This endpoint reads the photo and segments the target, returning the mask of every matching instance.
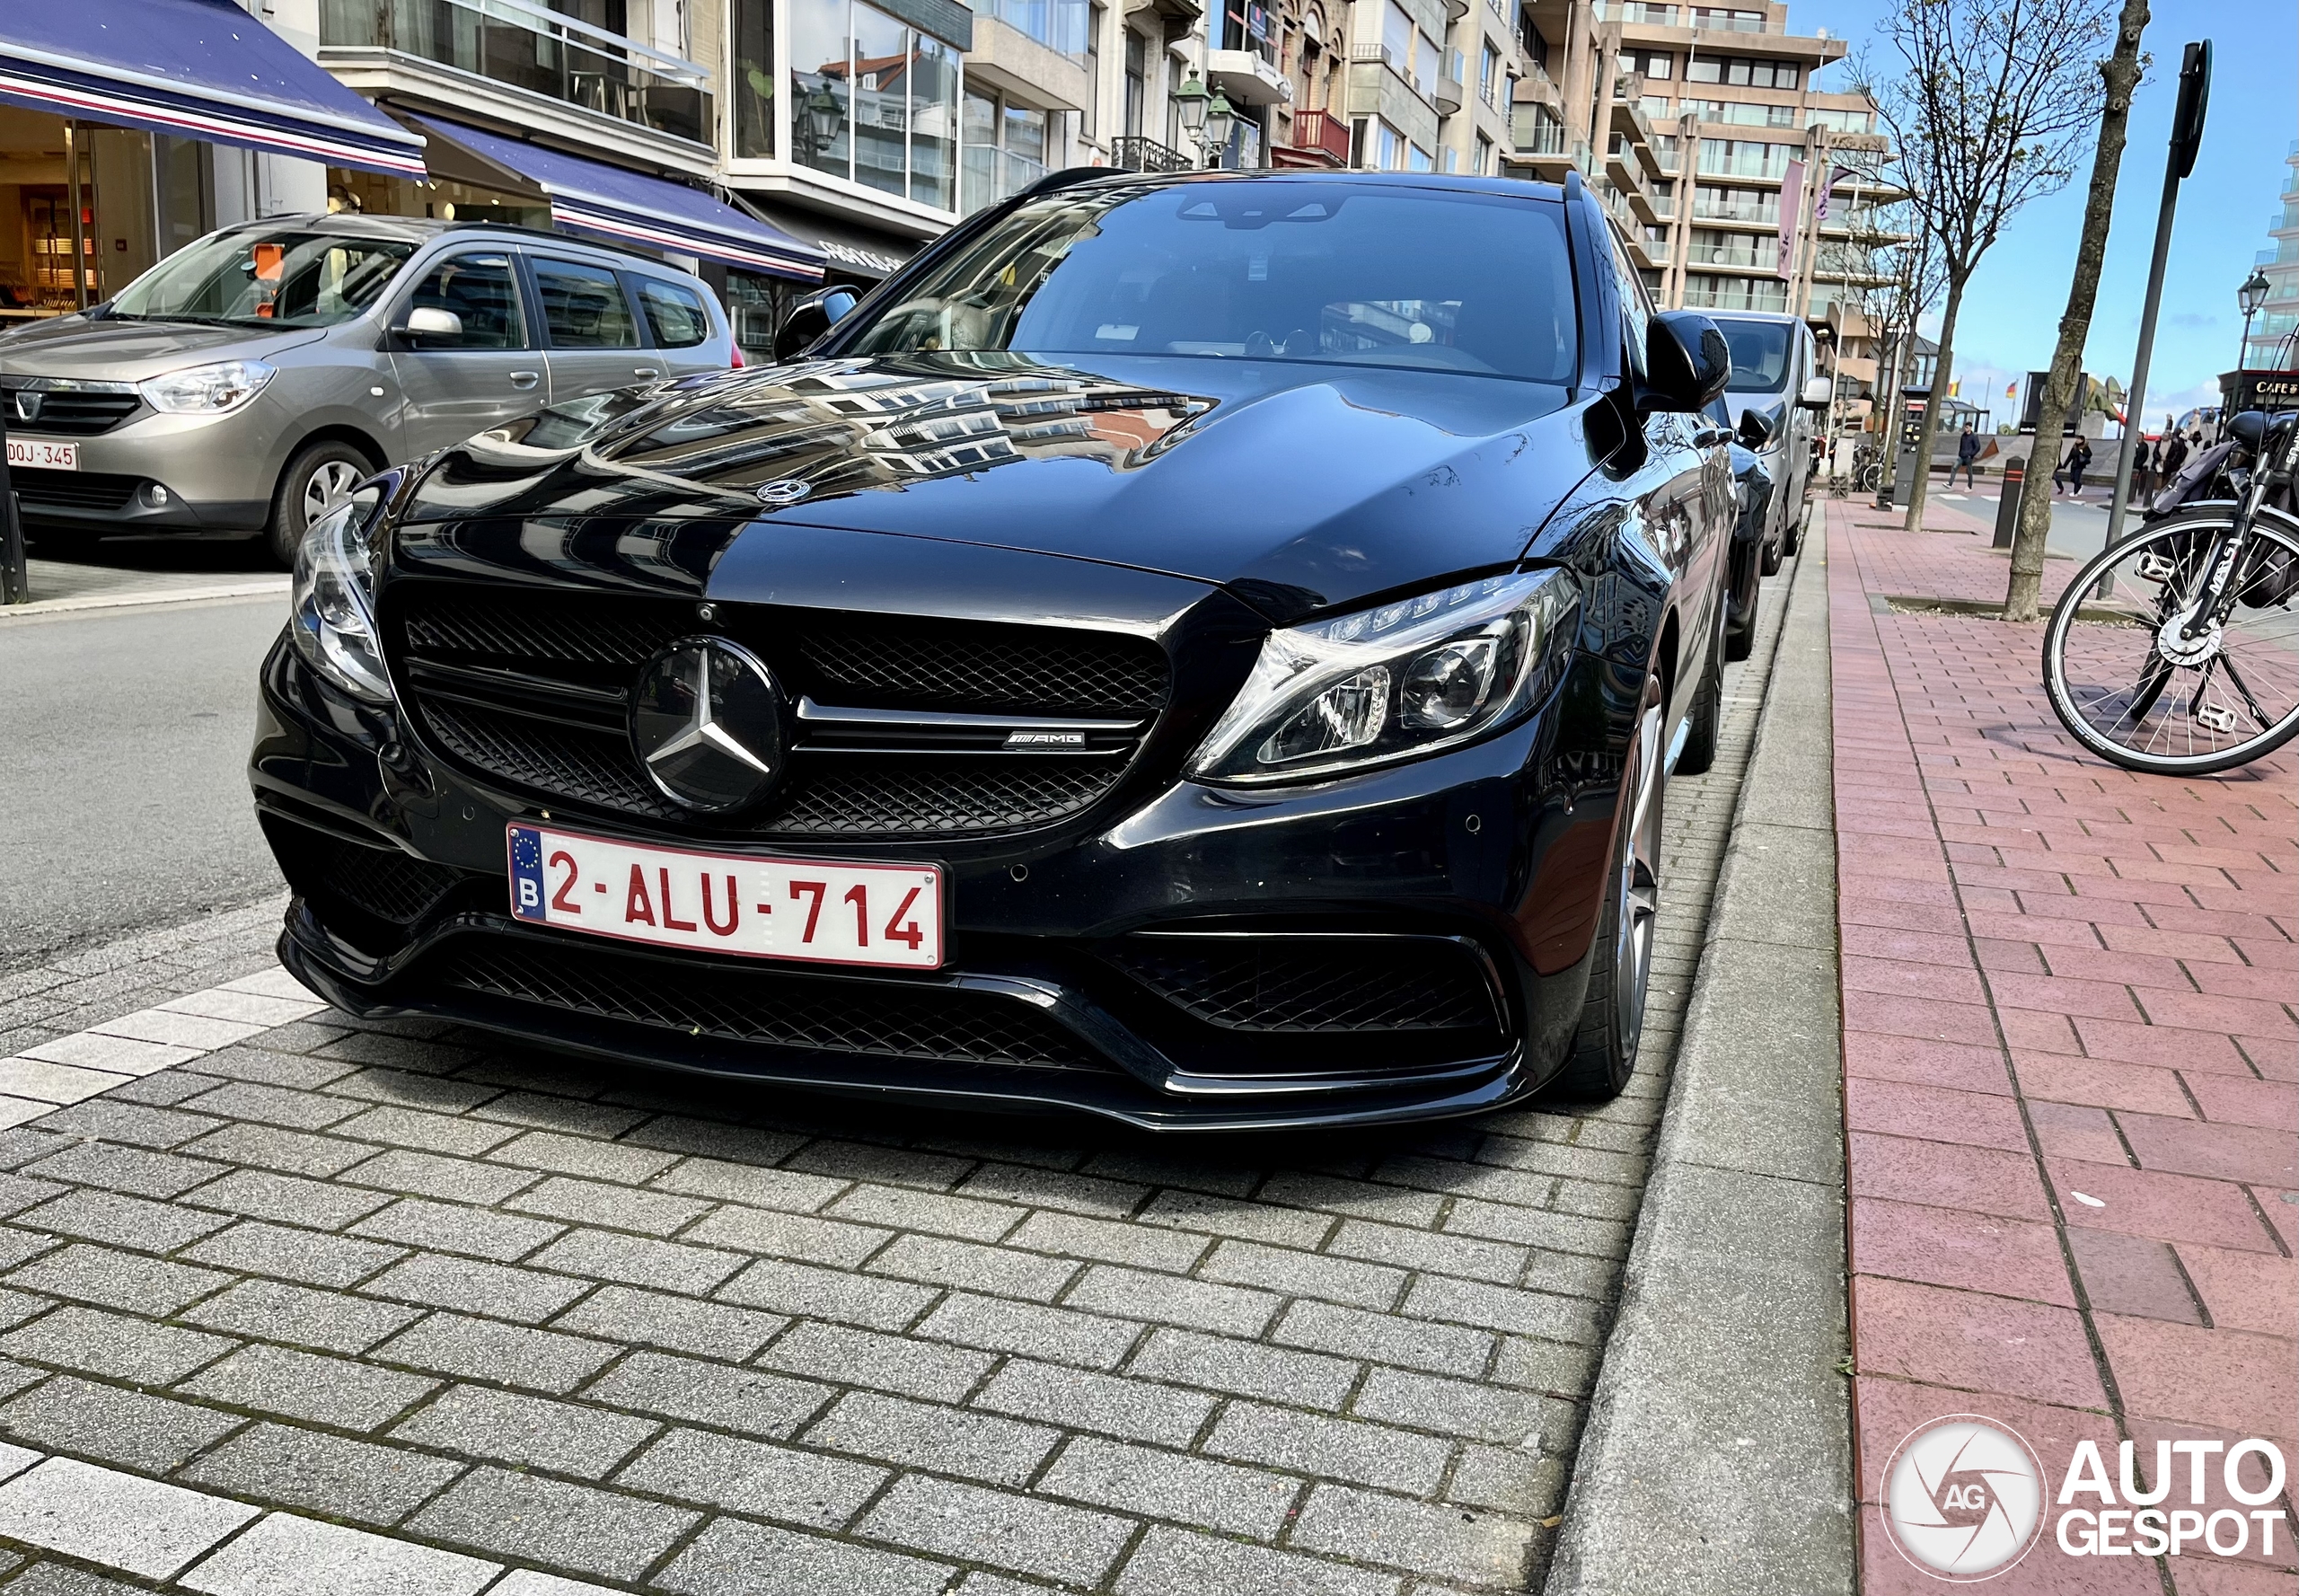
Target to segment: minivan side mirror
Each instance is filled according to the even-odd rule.
[[[1832,402],[1834,392],[1833,380],[1824,375],[1815,375],[1805,381],[1799,402],[1802,408],[1825,411]]]
[[[1645,379],[1637,401],[1640,412],[1702,410],[1723,392],[1731,373],[1731,347],[1713,321],[1696,311],[1672,311],[1653,314],[1648,323]]]
[[[1773,438],[1773,425],[1765,414],[1755,409],[1743,409],[1737,429],[1737,437],[1741,445],[1752,452],[1761,453]]]
[[[460,343],[463,335],[462,322],[457,313],[438,307],[418,306],[410,310],[404,323],[395,331],[400,340],[410,348],[420,348],[429,344],[451,345]]]
[[[774,336],[774,355],[778,361],[788,360],[805,350],[854,309],[860,297],[853,288],[845,285],[831,285],[799,298]]]

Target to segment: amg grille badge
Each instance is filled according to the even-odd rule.
[[[1003,745],[1008,749],[1035,748],[1082,748],[1085,745],[1085,733],[1079,731],[1016,730],[1009,732]]]

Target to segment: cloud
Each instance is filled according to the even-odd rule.
[[[2220,324],[2219,318],[2215,315],[2195,313],[2180,313],[2171,315],[2168,319],[2169,324],[2177,328],[2194,330],[2215,328]]]

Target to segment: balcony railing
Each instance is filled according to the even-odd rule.
[[[1321,153],[1332,158],[1337,165],[1347,166],[1351,153],[1351,128],[1346,120],[1326,110],[1296,111],[1292,120],[1293,148]]]
[[[708,144],[715,137],[709,72],[700,66],[647,48],[609,31],[518,0],[321,0],[319,17],[321,47],[381,48],[455,69],[691,141]]]
[[[1049,168],[1043,163],[1017,154],[987,145],[969,145],[962,152],[961,214],[971,214],[1014,195],[1047,175]]]
[[[1778,241],[1767,239],[1770,249],[1751,248],[1747,245],[1730,245],[1694,241],[1687,247],[1687,260],[1694,264],[1731,267],[1748,269],[1778,269]]]
[[[1520,154],[1561,155],[1566,153],[1566,141],[1563,124],[1550,117],[1536,113],[1531,107],[1519,106],[1511,120],[1511,138],[1515,150]]]
[[[1089,19],[1089,0],[971,0],[971,7],[977,15],[994,17],[1042,45],[1082,63],[1087,56]]]
[[[1195,170],[1199,163],[1189,155],[1155,140],[1141,136],[1120,136],[1111,139],[1111,163],[1115,169],[1151,172],[1178,172]],[[1346,141],[1344,137],[1343,156],[1346,160]]]

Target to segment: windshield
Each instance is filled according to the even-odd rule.
[[[1550,202],[1463,190],[1361,182],[1250,179],[1099,188],[1037,198],[943,262],[868,323],[843,352],[1015,351],[1044,356],[1132,354],[1286,360],[1429,369],[1563,384],[1573,379],[1575,306],[1560,207]]]
[[[1726,387],[1731,392],[1779,392],[1786,384],[1793,328],[1785,322],[1745,322],[1717,318],[1717,324],[1725,336],[1731,353],[1731,373]]]
[[[374,304],[414,250],[410,242],[293,229],[242,229],[213,234],[188,246],[136,280],[117,297],[110,313],[122,317],[292,327],[325,326],[352,319]]]

